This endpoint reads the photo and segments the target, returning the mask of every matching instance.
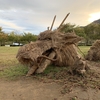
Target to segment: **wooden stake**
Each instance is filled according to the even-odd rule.
[[[50,30],[52,30],[56,17],[56,15],[55,15],[51,26]]]
[[[63,20],[59,26],[58,29],[59,30],[68,16],[69,16],[70,13],[68,13]]]

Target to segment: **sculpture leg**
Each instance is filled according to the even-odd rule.
[[[38,67],[38,66],[35,65],[31,67],[28,72],[26,76],[30,76],[35,72]]]
[[[53,62],[51,60],[45,59],[41,64],[37,70],[36,69],[36,73],[41,73],[45,70],[47,66],[51,64]],[[52,59],[55,57],[56,54],[53,50],[49,55],[48,57]]]

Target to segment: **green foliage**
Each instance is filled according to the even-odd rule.
[[[60,31],[64,33],[73,32],[74,31],[78,36],[86,38],[86,33],[85,35],[84,27],[77,26],[74,24],[66,23],[68,24],[64,24],[61,29]]]
[[[93,23],[88,25],[84,28],[85,30],[85,32],[88,37],[89,38],[94,40],[99,39],[100,39],[100,24]]]
[[[2,27],[0,27],[0,45],[4,45],[8,43],[10,46],[13,42],[19,43],[20,45],[20,43],[24,44],[28,43],[32,41],[36,41],[37,37],[37,35],[35,35],[29,32],[30,33],[25,33],[25,32],[22,34],[18,34],[13,31],[10,33],[6,33],[2,31]],[[10,43],[11,44],[9,44],[9,43]]]
[[[64,24],[61,29],[62,30],[60,31],[65,33],[74,31],[78,36],[83,37],[84,37],[84,41],[86,45],[92,45],[92,42],[95,40],[100,39],[100,24],[96,23],[92,23],[84,27],[77,26],[74,24],[75,25],[68,23],[66,24]]]
[[[0,32],[2,32],[2,27],[0,27]]]
[[[76,26],[75,24],[67,23],[63,25],[62,26],[60,30],[60,31],[64,33],[73,32],[73,31],[79,36],[84,38],[84,41],[86,45],[90,45],[89,44],[91,45],[94,40],[100,39],[100,24],[96,23],[92,23],[84,27]],[[14,32],[10,32],[12,33],[6,34],[6,33],[2,31],[2,27],[0,27],[0,45],[5,45],[6,40],[7,41],[11,43],[16,42],[20,44],[20,43],[24,44],[29,43],[32,41],[36,41],[37,40],[37,36],[29,32],[27,33],[24,32],[23,34],[17,34]]]
[[[12,32],[8,35],[8,41],[15,41],[15,37],[16,39],[15,35],[15,34],[16,33]]]
[[[8,41],[13,42],[11,43],[15,42],[20,44],[21,43],[25,44],[31,42],[32,41],[36,41],[37,37],[37,36],[31,33],[29,33],[17,34],[13,32],[12,32],[8,34]]]
[[[8,36],[8,40],[14,42],[20,43],[21,41],[22,35],[14,33],[15,32],[11,32]]]
[[[86,36],[86,43],[87,45],[92,44],[92,42],[98,39],[100,39],[100,24],[94,23],[92,23],[84,27],[85,32]]]
[[[82,37],[86,38],[86,36],[85,32],[84,27],[83,27],[78,26],[74,28],[75,33],[79,36]]]
[[[8,35],[2,31],[2,27],[0,27],[0,45],[5,45],[6,40],[7,42],[8,36],[7,38]]]
[[[27,41],[29,43],[32,41],[36,41],[37,37],[37,36],[30,33],[24,33],[21,40],[23,41]]]
[[[72,32],[75,26],[75,24],[72,24],[68,23],[61,26],[63,27],[59,30],[64,33]]]

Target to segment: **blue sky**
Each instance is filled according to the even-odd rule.
[[[88,24],[94,20],[99,19],[100,17],[100,0],[0,0],[0,27],[4,28],[3,29],[3,31],[8,32],[14,31],[18,33],[25,32],[30,32],[34,34],[38,34],[43,31],[47,29],[47,27],[51,26],[52,21],[55,14],[57,17],[54,26],[54,28],[57,28],[63,19],[66,15],[66,14],[70,12],[70,14],[65,23],[77,24],[76,25],[84,26]]]

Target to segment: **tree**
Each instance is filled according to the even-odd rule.
[[[84,27],[83,27],[78,26],[74,28],[75,33],[79,36],[82,37],[86,38],[86,36],[85,32]]]
[[[32,41],[36,41],[37,37],[38,36],[31,34],[33,33],[24,33],[21,39],[23,41],[25,41],[29,43]]]
[[[94,41],[98,39],[100,39],[100,24],[94,23],[92,23],[84,27],[85,33],[87,37],[87,43],[88,45],[89,41]]]
[[[0,27],[0,45],[3,45],[1,46],[5,45],[6,40],[7,42],[8,36],[8,35],[2,31],[2,27]]]
[[[75,24],[72,24],[69,23],[62,25],[61,29],[59,30],[64,33],[71,32],[72,32],[75,26]]]
[[[8,41],[13,42],[11,43],[10,44],[14,43],[14,42],[19,43],[20,46],[20,44],[22,41],[21,42],[22,35],[21,34],[17,34],[13,32],[11,32],[8,36]]]
[[[77,26],[74,24],[66,23],[68,24],[64,24],[62,27],[60,31],[66,33],[74,31],[77,35],[82,37],[86,38],[86,33],[85,35],[84,27]]]
[[[84,27],[77,26],[74,24],[66,23],[68,24],[64,24],[62,27],[60,31],[64,33],[66,33],[74,31],[76,34],[77,35],[84,38],[84,40],[82,40],[86,43],[84,44],[88,43],[89,38],[88,37],[86,33],[85,34],[85,30]]]
[[[14,32],[11,32],[8,36],[8,41],[15,42],[15,39],[16,37]]]
[[[2,27],[0,27],[0,32],[2,32]]]

